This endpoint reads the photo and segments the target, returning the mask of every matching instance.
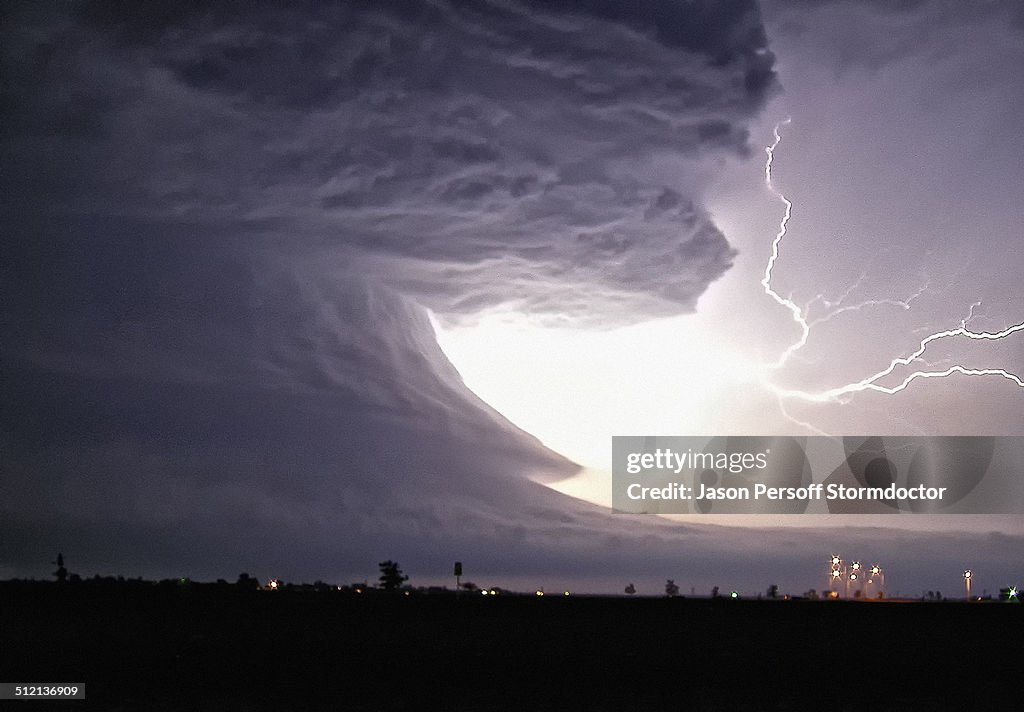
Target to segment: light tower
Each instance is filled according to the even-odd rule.
[[[974,575],[973,571],[969,569],[963,571],[963,576],[965,584],[966,598],[969,602],[971,599],[971,586]]]
[[[862,565],[860,561],[853,561],[850,565],[847,580],[847,596],[849,599],[852,587],[854,597],[859,597],[859,593],[863,591],[863,577],[864,573]]]
[[[867,569],[866,585],[869,589],[866,595],[876,595],[877,598],[884,598],[885,594],[885,583],[884,572],[881,566],[876,563]]]
[[[840,584],[844,579],[846,571],[844,563],[839,555],[833,554],[830,558],[829,564],[828,587],[830,598],[838,596],[838,588]]]

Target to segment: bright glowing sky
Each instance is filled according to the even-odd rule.
[[[781,387],[818,391],[861,379],[914,350],[927,333],[958,326],[976,300],[982,303],[968,327],[995,332],[1024,319],[1024,303],[1016,279],[1024,265],[1019,232],[1024,202],[1024,138],[1012,119],[1024,98],[1024,78],[1007,68],[1024,64],[1018,28],[993,29],[996,18],[984,14],[957,24],[933,9],[889,27],[892,16],[847,8],[838,13],[768,6],[785,93],[769,107],[751,142],[760,149],[772,141],[771,122],[792,115],[776,157],[774,181],[796,205],[772,286],[802,306],[818,294],[835,301],[852,285],[860,284],[841,305],[882,301],[815,326],[808,344],[786,369],[771,375]],[[489,315],[475,325],[448,327],[435,323],[440,344],[473,391],[547,445],[594,470],[608,469],[611,434],[813,433],[787,419],[759,382],[766,365],[800,335],[786,310],[764,295],[758,283],[784,208],[762,184],[765,153],[756,149],[747,160],[729,160],[705,195],[715,221],[740,250],[735,267],[707,290],[694,314],[602,331],[547,328],[520,314]],[[918,380],[896,396],[864,393],[842,406],[785,402],[788,412],[829,433],[1018,434],[1024,393],[1009,380],[954,375],[944,382]],[[940,370],[953,364],[1024,371],[1024,336],[1017,334],[1001,342],[935,342],[918,368]],[[607,503],[607,479],[590,472],[559,487],[596,502]],[[917,38],[925,25],[932,31],[920,46],[899,46],[891,32]],[[854,18],[855,36],[840,35],[839,14]],[[834,54],[825,50],[824,35],[850,51]],[[883,384],[893,385],[914,369],[900,368]],[[915,296],[908,310],[894,303]]]

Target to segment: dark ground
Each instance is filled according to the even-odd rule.
[[[245,591],[234,585],[67,584],[0,582],[0,682],[85,682],[87,701],[23,701],[0,703],[19,710],[317,710],[321,709],[619,710],[985,710],[1020,705],[1024,605],[1004,603],[904,603],[556,597],[413,596],[296,591]]]

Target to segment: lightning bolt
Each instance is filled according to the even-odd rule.
[[[775,188],[772,179],[772,167],[776,150],[782,139],[780,129],[791,122],[791,118],[787,117],[773,128],[774,141],[765,149],[767,156],[764,169],[765,183],[769,191],[784,204],[784,213],[777,233],[771,244],[771,252],[765,268],[761,284],[766,294],[783,307],[789,310],[793,319],[800,328],[800,337],[783,352],[770,368],[781,369],[794,353],[805,345],[809,337],[811,328],[802,309],[790,299],[783,297],[771,287],[772,271],[779,257],[782,240],[786,236],[789,222],[792,216],[793,203],[781,192]]]
[[[918,347],[909,354],[893,358],[886,367],[858,381],[815,392],[783,388],[765,378],[764,383],[778,398],[780,410],[787,419],[820,434],[824,434],[811,424],[794,418],[786,411],[784,400],[795,399],[815,403],[846,403],[857,393],[869,391],[892,395],[902,392],[918,379],[944,378],[958,374],[966,376],[998,376],[1024,389],[1024,378],[1003,368],[970,368],[958,363],[943,369],[936,369],[922,359],[930,344],[940,340],[962,338],[980,341],[1002,340],[1024,329],[1024,322],[1017,323],[998,331],[974,331],[967,326],[981,302],[975,302],[958,327],[930,333],[919,341]],[[773,128],[773,142],[765,148],[766,154],[764,177],[766,188],[785,206],[778,230],[773,240],[761,283],[766,295],[788,311],[799,328],[798,338],[781,352],[777,360],[765,367],[767,371],[779,371],[808,342],[813,327],[844,313],[885,305],[911,309],[911,303],[928,289],[927,283],[907,299],[873,299],[854,304],[843,304],[865,279],[864,274],[836,300],[827,300],[820,294],[802,307],[777,292],[772,286],[772,273],[780,255],[781,246],[793,214],[793,202],[774,186],[772,174],[775,153],[782,140],[781,128],[792,121],[787,117]],[[897,369],[916,363],[924,364],[928,368],[915,370],[894,385],[884,385]],[[821,303],[831,311],[812,320],[808,317],[811,307]]]
[[[866,277],[866,273],[862,273],[858,280],[835,301],[825,299],[822,295],[818,295],[803,307],[804,314],[809,315],[811,307],[818,303],[822,304],[827,308],[836,307],[824,315],[816,318],[808,323],[808,327],[812,328],[817,325],[826,322],[843,313],[859,311],[868,307],[883,306],[894,306],[910,311],[912,302],[919,298],[929,287],[928,281],[914,293],[905,299],[901,300],[889,298],[883,299],[870,299],[853,305],[844,305],[845,300],[857,289]]]

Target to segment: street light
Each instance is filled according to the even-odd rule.
[[[971,595],[971,585],[974,574],[972,570],[968,569],[963,571],[963,576],[965,584],[966,594],[966,598],[970,601]]]

